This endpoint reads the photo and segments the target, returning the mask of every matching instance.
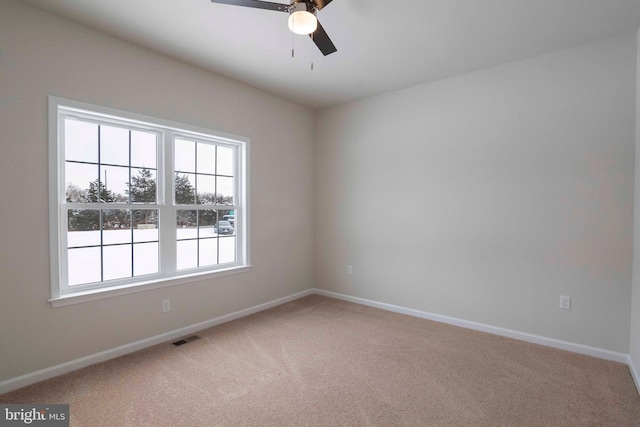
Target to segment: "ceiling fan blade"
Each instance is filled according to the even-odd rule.
[[[211,0],[212,3],[216,3],[232,5],[263,9],[280,11],[284,12],[288,12],[289,5],[278,3],[254,0]]]
[[[319,21],[315,32],[309,35],[320,50],[324,56],[326,56],[337,51],[337,49],[333,43],[330,39],[326,32]]]
[[[318,10],[320,10],[329,4],[332,0],[313,0],[316,5]]]

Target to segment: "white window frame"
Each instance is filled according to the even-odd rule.
[[[249,139],[212,130],[52,96],[49,96],[49,221],[51,288],[51,303],[55,307],[121,295],[249,271],[251,266],[249,260]],[[67,210],[81,207],[66,202],[64,139],[62,122],[70,116],[85,120],[156,132],[158,136],[157,163],[157,203],[151,206],[159,210],[159,274],[72,286],[67,286]],[[235,148],[235,200],[236,262],[187,270],[176,270],[176,211],[183,209],[193,209],[191,205],[184,206],[174,204],[174,138],[183,138]],[[134,204],[104,203],[102,208],[121,209],[135,209],[141,206]],[[208,209],[228,209],[228,206],[202,205]]]

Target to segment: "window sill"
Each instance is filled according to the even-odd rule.
[[[59,296],[49,300],[53,307],[60,307],[92,301],[119,296],[172,286],[178,285],[191,282],[204,280],[247,272],[252,268],[248,265],[209,272],[203,272],[190,274],[177,277],[172,277],[157,279],[152,281],[91,290],[89,291],[76,292]]]

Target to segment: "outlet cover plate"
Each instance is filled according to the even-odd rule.
[[[569,296],[562,296],[561,294],[560,299],[560,309],[569,310],[571,310],[571,297]]]

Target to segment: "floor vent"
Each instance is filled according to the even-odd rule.
[[[174,342],[173,343],[174,346],[178,346],[197,340],[201,337],[194,335]]]

